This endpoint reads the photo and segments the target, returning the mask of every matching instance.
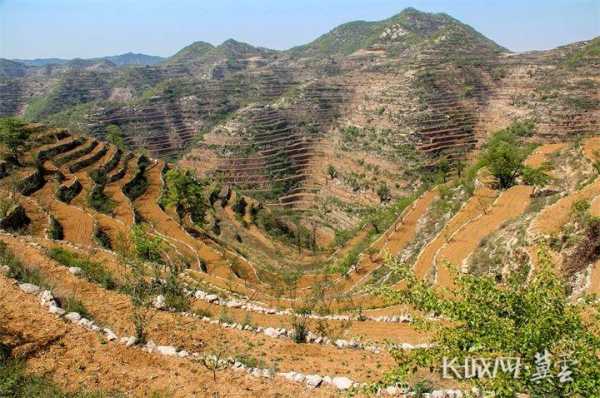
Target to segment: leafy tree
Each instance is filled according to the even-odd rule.
[[[538,252],[539,264],[531,277],[527,278],[527,269],[517,272],[505,283],[499,284],[491,277],[483,277],[461,274],[456,277],[452,295],[444,289],[436,290],[428,283],[416,277],[412,270],[392,258],[387,260],[388,265],[403,277],[405,289],[395,291],[389,287],[376,289],[391,302],[411,304],[422,311],[443,316],[448,321],[442,322],[419,320],[416,324],[433,332],[435,345],[431,348],[405,351],[400,348],[392,352],[398,365],[386,378],[386,384],[405,381],[408,376],[419,368],[441,371],[444,358],[457,358],[459,363],[464,363],[465,358],[481,357],[492,360],[496,358],[517,357],[522,358],[523,364],[520,369],[520,376],[515,378],[513,374],[500,372],[494,378],[470,379],[465,381],[499,398],[514,397],[519,393],[525,393],[532,397],[585,397],[600,396],[600,368],[597,363],[600,350],[600,307],[597,302],[591,306],[587,301],[575,302],[569,298],[569,290],[564,281],[554,273],[554,267],[545,247],[540,247]],[[554,374],[554,378],[537,382],[534,377],[536,370],[535,357],[547,351],[556,361],[551,364],[550,371]],[[573,381],[561,383],[557,378],[561,368],[558,361],[563,356],[568,357]]]
[[[19,162],[19,157],[24,148],[26,141],[29,137],[29,133],[25,127],[25,123],[17,118],[11,117],[4,118],[0,118],[0,144],[4,145],[9,155],[9,159],[16,163],[18,166]]]
[[[491,174],[497,179],[499,187],[503,189],[509,188],[515,184],[516,179],[523,169],[523,162],[527,156],[527,152],[520,148],[515,146],[514,142],[510,141],[500,141],[494,143],[488,147],[483,158]]]
[[[205,185],[199,182],[190,170],[183,171],[179,169],[172,169],[167,172],[165,176],[165,192],[161,201],[164,206],[175,206],[179,215],[190,214],[194,222],[202,223],[204,218],[207,207],[207,202],[204,191]]]
[[[482,158],[483,165],[487,167],[492,174],[497,180],[500,188],[505,189],[509,188],[515,184],[517,177],[523,173],[524,167],[523,163],[529,154],[531,148],[521,142],[521,138],[526,137],[532,134],[534,126],[533,122],[527,121],[522,122],[516,122],[507,128],[499,131],[494,134],[486,145]],[[541,177],[538,173],[535,177]],[[540,182],[539,178],[536,182]]]
[[[122,150],[126,150],[126,147],[124,139],[123,133],[119,126],[111,124],[106,127],[106,139],[111,143],[117,147]]]

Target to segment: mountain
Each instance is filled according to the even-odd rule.
[[[27,66],[22,63],[13,61],[6,59],[0,59],[0,77],[7,78],[17,78],[22,77],[26,74]]]
[[[89,61],[93,63],[104,60],[109,61],[117,66],[136,65],[156,65],[165,59],[161,57],[129,52],[124,54],[119,55],[93,58],[85,59],[85,61]],[[80,59],[42,58],[38,59],[16,59],[12,61],[21,63],[27,66],[36,67],[41,67],[49,65],[65,65],[70,63],[75,60],[82,60]]]
[[[253,46],[247,43],[240,42],[233,39],[229,39],[216,47],[208,43],[199,41],[192,44],[184,48],[170,58],[166,60],[165,64],[212,64],[221,61],[234,61],[245,57],[266,55],[275,53],[274,50]]]
[[[469,40],[480,41],[494,49],[500,51],[506,50],[470,27],[444,13],[431,14],[419,11],[413,8],[408,8],[400,13],[386,20],[372,22],[362,21],[350,22],[339,26],[308,44],[290,49],[288,53],[298,56],[320,56],[349,55],[360,49],[364,49],[376,45],[413,44],[452,32],[460,32]]]
[[[53,58],[41,58],[37,59],[14,59],[13,61],[25,64],[25,65],[33,67],[40,67],[50,65],[63,65],[69,62],[69,59]]]
[[[166,64],[177,64],[190,62],[197,59],[201,58],[210,51],[214,49],[213,45],[207,42],[197,41],[185,47],[179,51],[174,55],[165,61]]]
[[[118,66],[131,65],[155,65],[165,60],[163,57],[149,55],[129,52],[121,55],[102,57]]]

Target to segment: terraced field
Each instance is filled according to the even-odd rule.
[[[569,324],[590,348],[576,345],[578,355],[594,352],[598,331],[592,320],[600,291],[600,86],[596,39],[546,51],[514,54],[446,14],[429,14],[410,9],[385,21],[346,24],[305,46],[278,52],[230,40],[217,47],[198,41],[161,63],[142,67],[118,67],[104,60],[72,62],[43,71],[30,66],[0,82],[0,115],[20,115],[25,118],[0,118],[0,316],[0,360],[20,358],[28,373],[44,376],[65,392],[98,390],[130,396],[384,396],[467,397],[473,383],[444,377],[439,363],[428,363],[432,356],[476,353],[517,355],[523,346],[540,348],[540,337],[556,342]],[[551,302],[558,319],[546,319],[547,308],[529,319],[517,318]],[[532,396],[553,396],[527,385]],[[17,132],[17,145],[3,138]],[[576,375],[594,378],[594,369]],[[585,385],[594,395],[597,382]],[[479,299],[479,309],[465,300]]]

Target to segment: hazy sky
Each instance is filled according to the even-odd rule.
[[[190,43],[200,40],[217,44],[229,38],[276,49],[285,49],[308,42],[342,23],[354,20],[376,20],[388,18],[409,6],[425,11],[445,12],[470,25],[498,43],[514,51],[552,48],[564,44],[600,36],[600,0],[373,0],[0,0],[0,58],[91,57],[119,54],[130,51],[165,56],[169,56]]]

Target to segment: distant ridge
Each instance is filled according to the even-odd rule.
[[[83,60],[92,62],[109,61],[117,66],[136,65],[156,65],[165,59],[161,57],[137,53],[128,52],[120,55],[83,59]],[[12,61],[20,63],[30,67],[41,67],[49,65],[65,65],[75,61],[81,61],[81,59],[43,58],[36,59],[13,59]]]

